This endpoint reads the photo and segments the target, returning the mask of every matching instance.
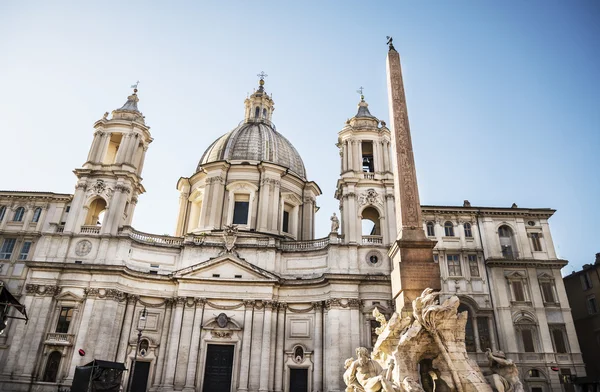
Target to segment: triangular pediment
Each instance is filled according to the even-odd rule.
[[[522,279],[526,278],[526,275],[520,271],[512,271],[508,272],[505,272],[505,277],[508,279]]]
[[[216,280],[255,281],[266,281],[277,282],[280,278],[275,274],[265,270],[231,254],[226,254],[221,256],[201,262],[192,266],[177,271],[172,274],[173,278],[180,279],[205,280],[203,279]]]
[[[546,272],[540,272],[542,273],[538,274],[538,279],[541,280],[554,280],[554,276],[551,275]]]
[[[56,296],[55,298],[60,301],[68,301],[81,302],[85,299],[69,291],[65,291]]]

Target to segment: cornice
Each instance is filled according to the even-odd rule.
[[[568,264],[568,260],[558,259],[543,260],[531,259],[508,260],[501,258],[488,258],[485,262],[486,266],[493,267],[522,267],[551,268],[562,268]]]

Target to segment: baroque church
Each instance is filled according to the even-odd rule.
[[[244,101],[243,122],[206,147],[195,172],[176,181],[180,195],[175,234],[170,236],[140,232],[131,226],[139,196],[145,192],[141,173],[153,138],[139,107],[137,89],[121,107],[93,123],[93,139],[86,162],[74,171],[76,180],[73,194],[0,190],[0,276],[5,294],[2,305],[7,324],[0,336],[0,389],[4,391],[53,391],[71,385],[76,368],[95,359],[124,363],[128,370],[122,382],[133,391],[196,391],[325,392],[344,391],[343,365],[359,345],[371,349],[377,337],[374,309],[389,318],[394,311],[405,311],[417,291],[429,286],[460,298],[460,310],[468,312],[465,343],[471,359],[487,369],[486,350],[501,351],[517,364],[525,387],[529,392],[573,391],[572,376],[586,375],[560,271],[568,262],[556,256],[548,221],[555,211],[547,208],[492,207],[420,205],[398,52],[391,46],[388,55],[388,78],[390,93],[390,127],[373,115],[363,96],[354,116],[340,126],[338,141],[341,163],[335,194],[340,210],[331,217],[331,233],[325,238],[314,238],[319,186],[308,177],[301,155],[273,123],[274,102],[261,79],[257,90]]]

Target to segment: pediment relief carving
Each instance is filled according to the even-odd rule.
[[[65,291],[56,296],[56,300],[61,301],[83,302],[84,298],[73,293],[69,291]]]
[[[299,197],[292,193],[284,193],[286,194],[282,194],[282,199],[287,202],[295,206],[298,206],[302,204],[302,200]]]

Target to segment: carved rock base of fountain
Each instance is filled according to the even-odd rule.
[[[347,392],[407,392],[411,391],[442,392],[463,392],[522,391],[522,385],[519,380],[516,366],[509,360],[504,359],[501,353],[494,354],[488,352],[490,367],[495,374],[488,377],[494,388],[488,384],[477,364],[468,357],[465,345],[465,329],[468,317],[467,312],[458,313],[459,300],[455,295],[439,305],[437,301],[438,293],[434,293],[432,289],[426,289],[420,296],[412,302],[412,315],[402,318],[396,313],[386,322],[384,317],[375,310],[374,315],[381,325],[377,330],[379,336],[370,358],[365,357],[365,348],[357,349],[358,360],[350,359],[346,361],[344,379],[348,385]]]

